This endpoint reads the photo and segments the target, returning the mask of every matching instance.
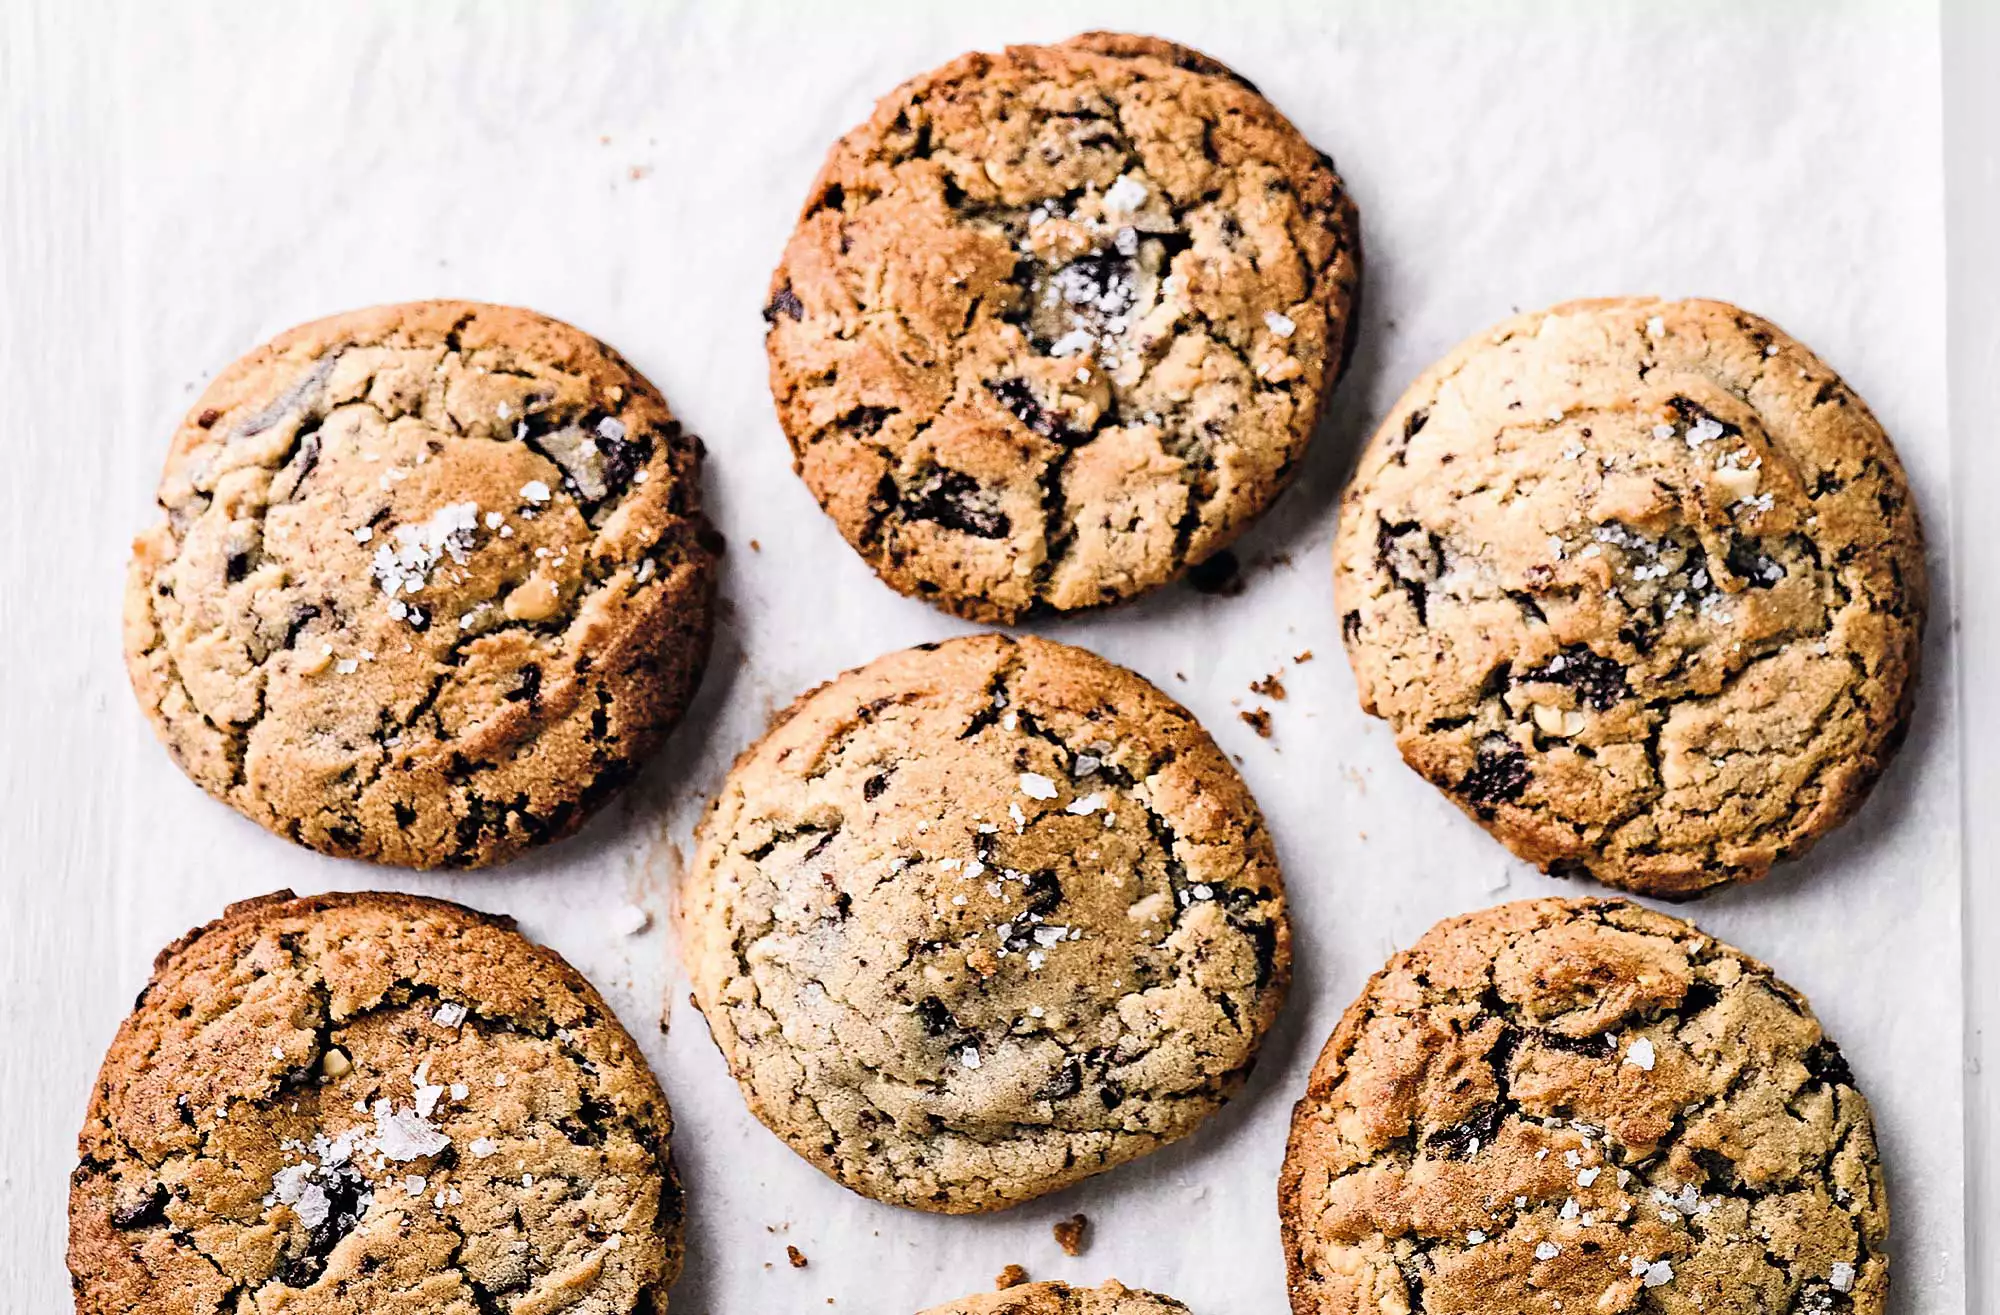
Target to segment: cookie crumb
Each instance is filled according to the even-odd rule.
[[[1277,701],[1284,701],[1288,694],[1279,676],[1274,673],[1250,683],[1248,687],[1252,693]]]
[[[796,1269],[801,1269],[807,1267],[809,1263],[808,1258],[794,1245],[787,1244],[786,1253],[790,1266]]]
[[[1309,662],[1313,660],[1314,654],[1312,650],[1306,649],[1295,655],[1292,662],[1296,665],[1301,665]]]
[[[761,546],[759,541],[753,538],[749,542],[749,546],[753,552],[761,552]]]
[[[995,1290],[1005,1290],[1026,1282],[1029,1277],[1027,1270],[1018,1264],[1008,1264],[995,1278]]]
[[[1066,1255],[1074,1257],[1082,1254],[1086,1248],[1088,1220],[1085,1215],[1078,1213],[1053,1225],[1053,1234],[1058,1244]]]
[[[1241,720],[1252,727],[1261,738],[1269,739],[1272,735],[1271,720],[1268,710],[1259,708],[1243,710],[1238,713]]]

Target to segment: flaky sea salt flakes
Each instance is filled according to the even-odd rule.
[[[1649,1288],[1658,1287],[1673,1281],[1674,1273],[1670,1263],[1665,1259],[1649,1262],[1639,1257],[1633,1257],[1631,1264],[1630,1276],[1643,1278],[1643,1286]]]
[[[1577,1218],[1580,1212],[1580,1207],[1574,1198],[1567,1198],[1559,1213],[1559,1217],[1564,1220],[1573,1220]]]
[[[1093,793],[1072,801],[1065,809],[1066,813],[1084,816],[1094,813],[1103,806],[1104,802],[1102,795]]]
[[[978,1048],[974,1046],[966,1046],[960,1054],[961,1062],[965,1068],[972,1070],[980,1069],[982,1061]]]
[[[1289,317],[1279,312],[1266,310],[1263,315],[1263,320],[1268,330],[1275,336],[1281,339],[1287,339],[1292,336],[1296,329],[1296,323]]]
[[[336,664],[336,671],[340,674],[345,675],[352,674],[358,670],[359,663],[357,659],[341,659]]]
[[[611,417],[604,417],[595,427],[595,431],[599,437],[611,442],[621,442],[626,438],[628,430],[623,422]]]
[[[1467,1232],[1466,1236],[1468,1244],[1475,1246],[1481,1244],[1487,1240],[1487,1236],[1482,1230],[1474,1229]]]
[[[1664,329],[1663,317],[1656,315],[1649,318],[1646,322],[1646,332],[1649,337],[1657,338],[1663,335]]]
[[[364,525],[353,529],[352,535],[357,544],[367,544],[374,536],[374,532],[371,526]]]
[[[1128,213],[1136,211],[1145,204],[1150,194],[1147,185],[1127,173],[1121,176],[1104,194],[1104,205],[1107,212]]]
[[[1022,793],[1039,800],[1049,800],[1055,798],[1058,792],[1055,782],[1047,776],[1032,772],[1024,772],[1019,775],[1019,787]]]
[[[280,1203],[291,1206],[301,1222],[309,1228],[316,1227],[325,1220],[329,1212],[329,1199],[323,1187],[310,1181],[319,1168],[311,1162],[284,1167],[274,1176],[271,1194],[265,1198],[265,1205]]]
[[[1552,1242],[1543,1241],[1536,1246],[1534,1253],[1535,1259],[1545,1261],[1557,1257],[1561,1252],[1560,1246]]]
[[[1655,1049],[1650,1039],[1642,1037],[1632,1043],[1625,1056],[1625,1064],[1650,1072],[1655,1067],[1656,1057]]]
[[[539,480],[531,480],[523,485],[520,490],[520,496],[530,502],[540,504],[549,502],[552,495],[548,485],[544,482]]]
[[[1656,439],[1669,439],[1675,436],[1674,425],[1664,423],[1654,425],[1651,432]]]
[[[1095,345],[1096,340],[1093,335],[1084,329],[1078,328],[1064,335],[1051,344],[1049,354],[1054,357],[1062,358],[1088,351]]]
[[[372,1108],[376,1124],[372,1148],[388,1160],[406,1161],[437,1153],[450,1145],[450,1138],[414,1108],[397,1111],[390,1100],[384,1098],[376,1101]]]
[[[1851,1291],[1856,1275],[1855,1266],[1846,1262],[1836,1262],[1831,1266],[1828,1283],[1837,1292],[1846,1293]]]
[[[407,1194],[413,1197],[420,1196],[426,1191],[427,1182],[426,1176],[421,1175],[410,1175],[405,1178],[403,1185]]]
[[[399,524],[389,533],[393,542],[380,545],[371,559],[371,572],[382,592],[393,601],[400,594],[416,594],[428,584],[433,568],[446,556],[459,565],[465,565],[474,542],[478,519],[478,506],[468,501],[450,504],[437,510],[427,521]]]
[[[450,1084],[449,1093],[452,1099],[460,1101],[467,1099],[469,1092],[469,1086],[461,1081]]]
[[[1590,1187],[1599,1175],[1600,1169],[1593,1167],[1580,1170],[1576,1176],[1576,1182],[1581,1187]]]
[[[468,1012],[467,1007],[462,1004],[447,1002],[439,1005],[432,1015],[432,1020],[440,1026],[448,1028],[456,1027],[464,1021]]]
[[[476,1157],[482,1159],[490,1157],[498,1151],[498,1144],[489,1137],[481,1137],[472,1141],[469,1146],[471,1153]]]

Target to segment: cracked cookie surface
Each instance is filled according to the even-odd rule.
[[[1390,721],[1405,759],[1524,859],[1550,870],[1673,899],[1764,875],[1776,860],[1799,853],[1858,808],[1902,737],[1914,696],[1926,590],[1921,528],[1896,452],[1867,407],[1817,358],[1770,323],[1721,302],[1629,299],[1573,303],[1510,320],[1460,346],[1412,385],[1371,440],[1345,497],[1335,555],[1337,605],[1364,709]]]
[[[1877,1315],[1886,1303],[1888,1213],[1868,1104],[1803,998],[1762,965],[1684,922],[1619,900],[1518,902],[1442,922],[1376,974],[1340,1021],[1297,1104],[1278,1196],[1296,1315],[1643,1311],[1711,1315]]]
[[[69,1262],[78,1311],[94,1315],[211,1315],[255,1309],[313,1315],[470,1315],[494,1311],[661,1312],[682,1259],[682,1199],[669,1157],[670,1111],[642,1055],[596,992],[553,952],[524,940],[506,919],[411,895],[353,894],[296,899],[287,892],[238,904],[167,948],[108,1052],[90,1103],[71,1189]]]
[[[266,828],[325,853],[415,867],[484,866],[573,831],[655,748],[691,698],[708,650],[716,542],[701,514],[698,440],[680,430],[657,391],[609,348],[569,326],[521,309],[435,301],[352,312],[293,329],[223,371],[176,432],[157,498],[166,518],[135,541],[125,604],[126,660],[139,701],[177,762],[198,784]]]
[[[1113,1279],[1096,1288],[1078,1288],[1059,1282],[1029,1283],[998,1292],[981,1293],[924,1311],[919,1315],[1187,1315],[1188,1308],[1181,1303],[1154,1293],[1127,1288]]]
[[[1110,1168],[1185,1135],[1240,1087],[1289,980],[1289,932],[1274,850],[1253,799],[1223,755],[1188,713],[1138,676],[1075,647],[986,634],[892,654],[804,695],[738,763],[701,824],[680,911],[684,955],[698,1003],[753,1113],[803,1156],[843,1184],[882,1201],[955,1214],[1004,1208]]]
[[[1245,81],[1201,54],[1153,39],[1093,32],[1059,45],[966,55],[895,90],[829,154],[777,271],[766,312],[773,395],[800,474],[846,538],[892,587],[978,621],[1010,621],[1031,610],[1071,610],[1115,601],[1163,584],[1227,545],[1290,479],[1341,366],[1359,283],[1359,220],[1332,165]]]

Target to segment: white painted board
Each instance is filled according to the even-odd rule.
[[[62,1310],[65,1177],[95,1064],[160,945],[231,900],[271,890],[396,886],[511,913],[595,980],[646,1049],[674,1102],[692,1215],[689,1266],[672,1303],[696,1315],[830,1308],[896,1315],[982,1287],[1012,1261],[1042,1277],[1121,1278],[1178,1295],[1202,1315],[1250,1315],[1284,1308],[1273,1191],[1289,1109],[1316,1050],[1364,976],[1439,917],[1519,896],[1578,889],[1525,870],[1400,764],[1386,729],[1361,717],[1340,648],[1327,566],[1336,491],[1357,444],[1410,378],[1463,336],[1512,312],[1575,296],[1636,292],[1722,296],[1769,315],[1823,354],[1876,409],[1906,457],[1931,539],[1935,606],[1923,696],[1909,745],[1859,819],[1778,877],[1697,905],[1692,915],[1806,990],[1876,1104],[1892,1197],[1897,1308],[1943,1313],[1964,1307],[1960,773],[1953,637],[1939,15],[1931,4],[1675,5],[1132,2],[971,4],[403,3],[96,5],[19,0],[0,9],[0,401],[0,691],[0,1311]],[[1273,823],[1292,894],[1299,964],[1292,1001],[1245,1096],[1188,1142],[1056,1197],[990,1219],[940,1219],[869,1203],[824,1180],[749,1118],[693,1010],[662,924],[693,818],[732,757],[795,692],[887,649],[965,628],[878,585],[793,477],[765,388],[760,311],[766,280],[824,148],[897,81],[962,51],[1100,26],[1155,32],[1210,51],[1246,74],[1339,163],[1364,214],[1367,283],[1360,353],[1297,484],[1241,547],[1249,589],[1231,600],[1175,589],[1131,607],[1037,627],[1137,668],[1187,704],[1234,754]],[[337,309],[441,294],[524,304],[573,321],[627,353],[710,446],[708,491],[730,546],[715,663],[693,714],[640,785],[578,839],[493,874],[420,876],[325,860],[269,836],[203,796],[171,767],[126,692],[116,622],[127,544],[145,522],[167,434],[206,376],[274,331]],[[1252,680],[1279,670],[1289,691],[1266,742],[1236,718]],[[1088,1254],[1064,1258],[1047,1226],[1080,1209],[1097,1225]],[[620,934],[627,901],[655,912],[650,931]]]

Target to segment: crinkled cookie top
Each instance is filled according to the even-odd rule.
[[[1296,1109],[1279,1192],[1295,1315],[1659,1313],[1666,1315],[1877,1315],[1886,1303],[1888,1212],[1868,1104],[1803,998],[1755,961],[1684,922],[1620,901],[1521,901],[1441,923],[1375,976],[1338,1024]]]
[[[1075,609],[1118,600],[1162,584],[1227,544],[1280,491],[1298,461],[1341,364],[1359,279],[1358,219],[1331,164],[1249,85],[1213,60],[1168,43],[1097,33],[1059,45],[964,56],[895,90],[830,153],[774,278],[767,314],[773,395],[803,477],[845,536],[891,586],[973,619],[1007,621],[1033,609]]]
[[[954,1213],[1003,1208],[1123,1162],[1185,1134],[1240,1086],[1287,983],[1290,943],[1274,851],[1254,802],[1225,758],[1188,714],[1140,678],[1081,650],[1040,640],[981,636],[893,654],[809,693],[738,763],[701,828],[682,907],[685,953],[697,1000],[753,1111],[815,1165],[855,1190],[894,1203]]]
[[[1720,302],[1625,300],[1575,303],[1513,319],[1461,345],[1414,384],[1375,433],[1346,495],[1336,550],[1336,599],[1364,707],[1391,722],[1405,758],[1523,857],[1557,873],[1585,873],[1614,886],[1676,898],[1763,875],[1777,859],[1798,853],[1857,809],[1900,739],[1913,698],[1925,604],[1922,535],[1897,454],[1867,407],[1818,359],[1771,324]]]
[[[507,921],[412,895],[362,894],[293,899],[287,893],[241,904],[169,947],[107,1054],[81,1135],[70,1200],[70,1265],[79,1311],[94,1315],[221,1315],[254,1308],[306,1315],[456,1315],[489,1310],[659,1312],[681,1263],[682,1202],[669,1157],[670,1115],[643,1057],[594,990],[554,953],[526,942]]]
[[[177,431],[158,496],[166,519],[136,541],[126,604],[126,654],[137,696],[177,761],[203,787],[267,828],[323,852],[415,867],[487,865],[574,830],[658,743],[689,700],[707,652],[715,545],[701,513],[698,441],[680,431],[657,392],[609,348],[568,326],[527,311],[446,301],[358,311],[294,329],[222,372]]]

